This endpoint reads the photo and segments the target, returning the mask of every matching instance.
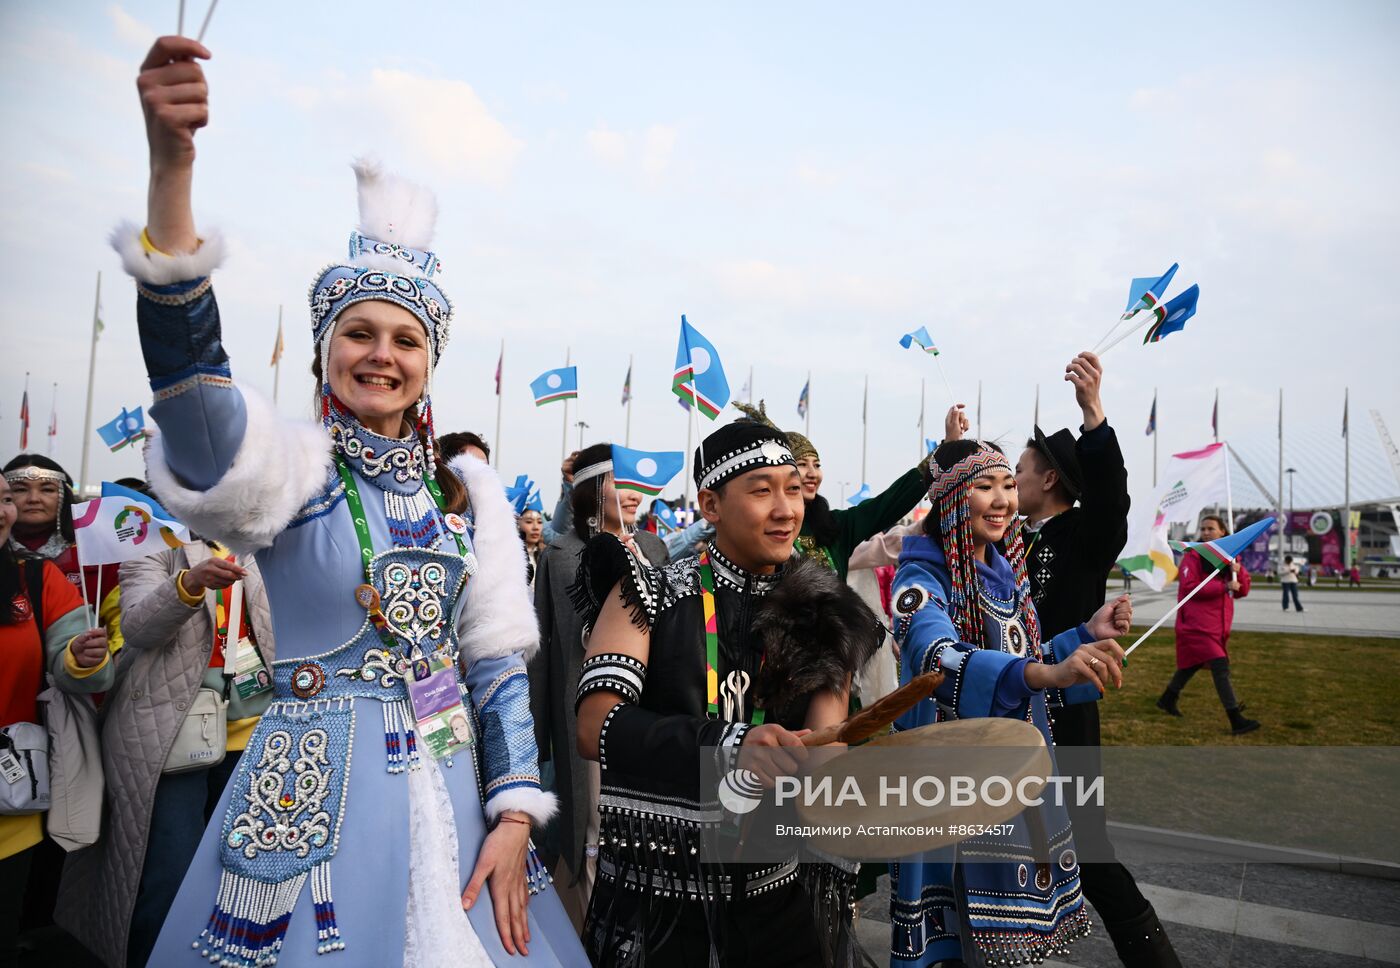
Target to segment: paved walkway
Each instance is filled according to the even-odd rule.
[[[1313,634],[1400,637],[1400,592],[1366,592],[1332,591],[1308,593],[1307,587],[1300,588],[1300,597],[1305,609],[1301,614],[1291,608],[1286,612],[1281,609],[1281,591],[1279,586],[1256,583],[1250,595],[1237,601],[1234,628],[1241,630]],[[1151,625],[1175,603],[1175,585],[1169,586],[1161,592],[1154,592],[1138,582],[1133,582],[1134,625]],[[1109,584],[1110,593],[1117,594],[1121,589],[1121,581]]]

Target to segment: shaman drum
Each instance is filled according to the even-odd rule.
[[[889,860],[948,846],[1012,820],[1041,794],[1053,764],[1039,730],[1021,719],[981,718],[933,724],[882,737],[863,746],[814,757],[795,804],[802,823],[813,831],[807,840],[819,849],[853,860]]]

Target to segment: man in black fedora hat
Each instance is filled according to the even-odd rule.
[[[1027,519],[1027,565],[1032,593],[1045,639],[1085,621],[1105,602],[1107,580],[1127,540],[1127,516],[1130,504],[1124,460],[1114,432],[1106,420],[1100,394],[1102,367],[1094,353],[1082,352],[1067,365],[1065,379],[1073,384],[1083,418],[1079,438],[1066,428],[1047,435],[1037,426],[1015,466],[1020,511]],[[1112,862],[1081,862],[1081,882],[1085,896],[1103,921],[1124,965],[1178,968],[1180,964],[1154,910],[1122,863]],[[1051,705],[1056,747],[1099,747],[1100,733],[1098,702]],[[1070,805],[1071,823],[1082,857],[1106,860],[1113,857],[1102,808]]]

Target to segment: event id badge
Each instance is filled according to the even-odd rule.
[[[240,700],[245,700],[270,690],[272,686],[270,676],[253,641],[246,637],[239,641],[235,655],[235,660],[233,686]]]
[[[413,677],[406,682],[416,721],[420,745],[424,746],[437,758],[449,756],[471,747],[473,737],[469,714],[462,704],[454,663],[448,658],[436,656],[413,661]]]

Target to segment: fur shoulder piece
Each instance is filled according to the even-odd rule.
[[[812,693],[841,691],[848,676],[853,675],[880,646],[885,632],[870,607],[833,571],[813,559],[798,559],[789,565],[783,578],[764,597],[756,608],[751,631],[764,644],[764,662],[755,686],[759,702],[779,720],[799,711]]]
[[[501,657],[518,652],[528,659],[539,648],[539,630],[528,584],[525,551],[517,531],[514,513],[498,476],[488,464],[464,454],[451,461],[449,469],[461,479],[467,491],[474,520],[473,549],[480,567],[468,583],[466,606],[458,622],[459,639],[469,661]]]
[[[191,490],[172,472],[166,460],[163,437],[153,433],[146,452],[147,478],[161,503],[198,534],[217,539],[241,555],[269,547],[307,501],[323,491],[331,471],[331,442],[323,427],[310,421],[290,420],[279,415],[264,397],[241,387],[246,417],[243,441],[224,477],[206,491]]]

